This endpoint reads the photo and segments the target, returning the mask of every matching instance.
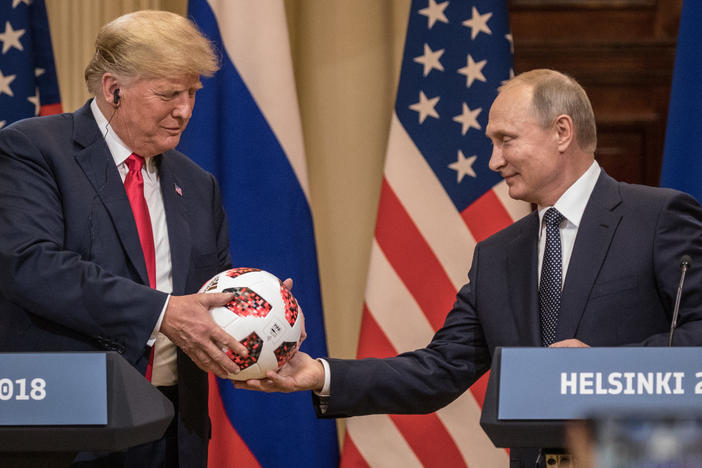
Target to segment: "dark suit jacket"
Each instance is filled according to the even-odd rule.
[[[583,215],[570,261],[563,290],[557,340],[576,338],[592,346],[643,345],[666,345],[676,291],[680,275],[680,256],[688,254],[698,266],[702,261],[702,208],[690,196],[671,190],[618,183],[603,172],[600,176]],[[458,293],[456,302],[443,325],[426,348],[387,359],[331,360],[331,395],[325,416],[340,417],[379,413],[420,413],[431,412],[449,403],[463,392],[488,369],[496,346],[540,346],[537,280],[537,244],[539,227],[538,214],[534,212],[479,244],[475,249],[468,283]],[[693,346],[702,344],[702,268],[693,267],[687,274],[675,344]]]
[[[166,294],[149,288],[144,260],[132,211],[117,169],[87,103],[75,113],[23,120],[0,131],[0,351],[91,351],[116,350],[141,372],[145,372],[147,360],[145,345],[165,304]],[[157,157],[167,222],[172,262],[173,294],[178,295],[195,292],[212,276],[231,265],[226,218],[215,179],[178,151],[169,151]],[[180,404],[179,441],[183,466],[204,466],[209,435],[206,374],[198,369],[180,350],[178,357]]]

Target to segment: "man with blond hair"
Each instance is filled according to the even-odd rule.
[[[190,118],[201,76],[211,76],[219,67],[213,47],[191,21],[170,12],[140,11],[122,16],[104,26],[97,36],[94,56],[85,71],[85,80],[94,98],[72,114],[28,119],[0,130],[0,351],[117,351],[175,403],[176,416],[162,439],[136,447],[124,453],[78,455],[76,466],[205,466],[210,428],[207,407],[207,370],[223,377],[239,370],[223,351],[224,347],[245,355],[246,349],[212,321],[207,309],[231,301],[231,294],[193,294],[213,275],[231,266],[227,225],[216,179],[175,149]]]
[[[510,197],[536,204],[537,210],[475,246],[468,284],[462,287],[444,324],[425,348],[386,359],[316,360],[299,351],[278,374],[270,372],[265,380],[236,383],[238,387],[267,391],[316,390],[318,415],[326,417],[344,417],[378,413],[423,413],[435,411],[453,401],[489,369],[495,346],[537,346],[570,347],[636,345],[666,346],[679,276],[681,255],[690,255],[693,264],[702,264],[702,207],[689,195],[671,190],[620,183],[608,176],[595,161],[596,133],[594,114],[585,91],[574,79],[553,70],[535,70],[517,76],[502,87],[491,108],[486,133],[494,146],[489,166],[506,180]],[[674,345],[702,346],[702,268],[692,268],[688,273]],[[534,467],[539,459],[538,449],[512,449],[510,467]]]

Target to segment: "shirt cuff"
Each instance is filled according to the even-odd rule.
[[[153,330],[147,342],[147,346],[153,346],[160,330],[161,325],[164,317],[166,309],[169,303],[171,295],[169,294],[165,302],[159,317]]]
[[[330,366],[326,359],[318,358],[317,360],[323,365],[324,371],[324,384],[322,388],[319,392],[315,391],[314,393],[318,396],[323,397],[330,397],[330,380],[331,382],[330,373]]]

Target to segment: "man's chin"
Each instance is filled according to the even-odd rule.
[[[174,149],[179,143],[181,135],[181,133],[170,136],[161,141],[159,147],[160,150],[158,154]]]
[[[524,192],[518,185],[519,184],[511,184],[511,186],[508,182],[508,194],[512,199],[519,200],[524,200],[525,193]]]

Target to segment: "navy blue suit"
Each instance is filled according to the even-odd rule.
[[[23,120],[0,131],[0,351],[91,351],[116,350],[141,372],[145,372],[148,357],[145,347],[168,295],[150,288],[136,226],[120,176],[87,103],[75,113]],[[215,178],[175,150],[156,156],[167,221],[172,263],[173,294],[179,295],[196,292],[206,280],[231,264],[226,218]],[[207,411],[207,376],[179,349],[178,354],[179,390],[179,443],[182,466],[204,466],[210,429]]]
[[[612,346],[634,344],[649,346],[666,345],[680,271],[679,262],[683,254],[691,255],[693,264],[686,281],[675,340],[676,345],[696,346],[702,344],[702,208],[692,197],[672,190],[618,183],[602,171],[586,207],[577,235],[564,285],[556,340],[575,338],[592,346]],[[331,360],[331,395],[325,416],[340,417],[379,413],[427,413],[444,406],[460,395],[488,369],[496,346],[540,346],[537,275],[539,219],[534,212],[479,244],[475,249],[468,282],[459,292],[454,306],[443,325],[426,348],[387,359]]]

